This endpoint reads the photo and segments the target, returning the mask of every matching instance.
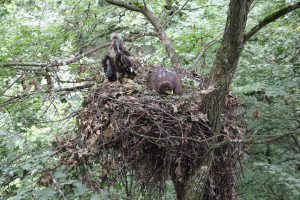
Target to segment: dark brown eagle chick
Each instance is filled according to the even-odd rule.
[[[108,53],[102,61],[103,68],[106,75],[109,81],[116,81],[117,79],[128,78],[132,78],[136,75],[133,69],[131,60],[130,59],[130,53],[126,50],[124,49],[123,45],[123,41],[121,37],[118,33],[112,33],[111,36],[111,44],[109,48],[109,52]]]
[[[147,86],[151,89],[152,89],[161,94],[169,94],[174,92],[174,93],[178,95],[182,95],[183,91],[181,81],[177,75],[172,70],[161,67],[160,66],[156,66],[147,74],[146,81]]]

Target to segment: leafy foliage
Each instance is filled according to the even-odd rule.
[[[133,188],[132,193],[128,195],[123,184],[115,185],[109,191],[104,188],[91,188],[75,175],[77,169],[68,168],[60,164],[58,153],[51,142],[57,138],[80,136],[75,130],[77,111],[81,108],[87,87],[78,91],[76,87],[89,84],[97,81],[100,59],[106,51],[101,49],[97,53],[66,66],[46,68],[30,66],[0,67],[0,197],[7,199],[60,199],[64,197],[68,199],[119,199],[131,196],[135,199],[142,199],[147,195],[140,192],[139,188]],[[274,136],[294,131],[295,133],[273,143],[250,146],[245,153],[240,184],[240,199],[298,199],[300,188],[300,177],[299,170],[300,156],[299,136],[300,100],[299,95],[300,49],[299,9],[265,27],[247,43],[243,52],[232,88],[247,105],[247,119],[249,126],[249,137],[259,140],[263,136]],[[63,1],[52,0],[48,1],[17,0],[0,2],[0,63],[20,62],[48,63],[55,60],[59,61],[68,59],[107,42],[110,33],[116,31],[127,37],[143,32],[148,33],[154,32],[154,28],[141,14],[132,12],[110,5],[103,0],[95,1],[79,1],[75,0]],[[149,1],[150,7],[161,22],[165,22],[167,34],[173,41],[182,63],[186,68],[206,74],[210,71],[218,46],[218,42],[207,48],[200,62],[196,63],[195,60],[206,43],[219,38],[223,31],[226,21],[228,1],[204,0],[191,1],[179,12],[173,16],[171,15],[187,1],[182,0],[173,0],[171,9],[166,9],[166,1]],[[130,51],[149,63],[170,65],[166,52],[158,38],[150,36],[146,36],[125,44]],[[298,2],[297,0],[278,0],[269,2],[258,0],[250,13],[247,29],[251,28],[265,16],[286,5]],[[167,188],[166,199],[174,199],[174,189],[170,184]],[[101,169],[90,169],[91,173],[101,175]],[[125,1],[137,5],[142,5],[142,1]]]

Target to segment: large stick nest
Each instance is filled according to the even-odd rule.
[[[82,109],[79,119],[79,130],[84,136],[79,149],[73,145],[65,142],[63,145],[68,151],[79,152],[90,160],[90,162],[96,162],[100,164],[102,181],[112,183],[116,176],[127,175],[131,172],[136,178],[140,182],[144,184],[155,183],[155,184],[162,183],[170,176],[179,180],[188,174],[193,172],[194,167],[205,158],[202,157],[210,147],[212,141],[219,138],[212,137],[209,123],[206,115],[201,110],[201,104],[202,94],[200,91],[205,87],[205,78],[184,72],[179,72],[182,79],[185,93],[183,96],[163,96],[145,87],[144,80],[145,74],[150,67],[146,65],[139,65],[138,74],[134,81],[114,82],[105,82],[94,86],[85,102],[87,106]],[[232,110],[237,104],[234,98],[231,98],[231,102],[227,102],[226,111],[232,122],[236,120]],[[236,123],[232,123],[227,119],[228,123],[224,123],[222,130],[237,129]],[[76,165],[75,160],[75,156],[71,156],[63,160],[65,164]]]

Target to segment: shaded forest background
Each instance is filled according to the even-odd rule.
[[[76,171],[60,164],[59,152],[53,143],[54,139],[72,137],[77,134],[76,118],[84,100],[93,84],[101,81],[103,74],[100,63],[107,50],[109,35],[113,32],[119,32],[124,37],[126,48],[145,63],[171,66],[169,58],[152,25],[140,14],[110,5],[104,1],[82,1],[78,0],[60,1],[46,1],[21,0],[0,2],[0,138],[0,197],[6,199],[60,199],[62,191],[68,199],[126,199],[127,194],[121,181],[109,189],[104,188],[97,192],[81,182],[80,177],[76,177]],[[300,66],[300,10],[295,10],[265,27],[253,37],[245,46],[230,90],[238,96],[245,106],[248,134],[258,142],[262,138],[286,135],[273,140],[268,140],[258,145],[250,145],[245,149],[244,158],[238,167],[241,173],[238,183],[239,187],[238,193],[241,199],[297,199],[300,194],[300,156],[299,132],[300,120],[299,76]],[[225,26],[228,7],[228,1],[201,0],[193,1],[153,1],[148,5],[165,27],[167,34],[173,42],[182,66],[188,70],[193,70],[208,76]],[[262,1],[258,0],[253,3],[248,19],[246,30],[250,29],[266,16],[287,5],[298,2],[291,0]],[[174,187],[169,183],[162,198],[175,199]],[[143,199],[145,195],[140,189],[133,187],[132,192],[134,199]],[[142,4],[138,1],[130,1],[136,7]],[[94,175],[101,174],[100,170],[91,170]]]

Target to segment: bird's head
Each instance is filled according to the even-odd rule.
[[[114,32],[115,33],[112,33],[110,37],[111,37],[111,40],[113,45],[116,49],[119,53],[122,47],[122,42],[123,42],[122,38],[119,34]]]
[[[164,81],[160,83],[159,88],[159,93],[170,95],[174,94],[173,93],[173,91],[172,84],[168,81]]]

